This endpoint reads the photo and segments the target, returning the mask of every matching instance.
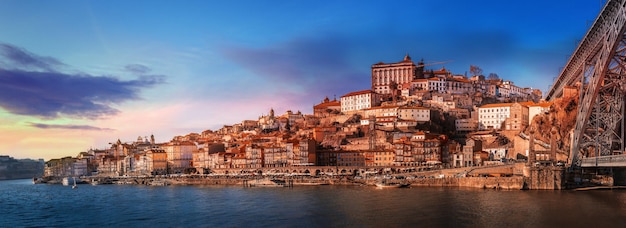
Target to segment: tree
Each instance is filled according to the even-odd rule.
[[[470,72],[473,76],[477,76],[482,74],[483,70],[478,66],[472,65],[470,65]]]
[[[498,80],[500,79],[498,75],[495,73],[490,73],[488,76],[488,80]]]

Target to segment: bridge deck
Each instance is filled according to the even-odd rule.
[[[610,156],[606,156],[596,157],[585,158],[581,159],[581,167],[626,167],[626,155],[614,155]]]

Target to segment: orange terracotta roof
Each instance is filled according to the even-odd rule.
[[[535,106],[533,105],[537,104],[532,101],[528,101],[524,102],[520,102],[521,105],[530,106]]]
[[[361,91],[351,92],[347,94],[342,96],[343,97],[353,96],[365,94],[375,93],[371,90],[363,90]]]
[[[328,102],[324,102],[314,106],[314,108],[323,108],[335,106],[341,106],[341,102],[339,101],[330,101]]]
[[[478,108],[488,108],[505,107],[509,107],[513,105],[515,103],[497,103],[495,104],[487,104],[480,107]]]
[[[400,107],[400,109],[416,109],[425,110],[429,110],[429,108],[418,106],[415,106],[411,107]]]
[[[370,110],[383,109],[388,108],[397,108],[401,106],[393,105],[395,106],[378,106],[367,109]]]
[[[549,107],[554,103],[552,102],[542,102],[540,103],[533,103],[526,106],[530,106],[541,107],[545,108]]]

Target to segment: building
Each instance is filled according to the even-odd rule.
[[[334,98],[331,102],[327,96],[322,102],[322,103],[318,104],[313,107],[313,113],[315,117],[326,117],[332,115],[338,114],[342,111],[341,106],[341,102],[335,99]]]
[[[433,77],[425,79],[417,79],[411,82],[412,86],[411,87],[415,90],[424,90],[428,91],[435,92],[445,93],[447,88],[447,83],[445,78]]]
[[[199,148],[193,152],[193,158],[192,163],[197,172],[204,174],[209,172],[210,169],[216,168],[217,160],[218,159],[215,154],[222,152],[225,152],[225,145],[222,143],[205,143],[203,148]]]
[[[528,107],[528,116],[529,116],[528,120],[528,124],[530,124],[531,123],[533,118],[537,115],[545,113],[548,113],[553,102],[543,102],[539,103],[529,102],[522,103]]]
[[[365,166],[366,164],[365,152],[361,151],[341,151],[323,150],[321,151],[317,151],[317,158],[318,156],[317,165],[320,166]]]
[[[523,88],[516,86],[513,82],[506,80],[501,83],[500,88],[502,91],[506,90],[506,93],[503,93],[502,96],[507,97],[525,97],[523,98],[530,96],[531,91],[526,89],[527,88]]]
[[[475,153],[483,151],[482,150],[482,142],[483,141],[470,138],[468,138],[465,143],[462,150],[462,155],[463,155],[462,159],[457,159],[455,156],[455,164],[457,160],[458,161],[462,161],[463,162],[462,167],[468,167],[476,165],[475,160]]]
[[[415,158],[415,162],[419,165],[440,165],[442,162],[442,148],[444,140],[437,135],[428,135],[418,132],[411,139],[412,149],[412,153]]]
[[[205,148],[200,148],[192,153],[192,160],[193,166],[196,170],[196,172],[198,172],[202,174],[204,174],[208,173],[209,167],[209,154],[207,149]]]
[[[379,106],[365,110],[364,118],[360,121],[362,125],[369,125],[373,117],[376,122],[376,124],[386,129],[390,129],[399,128],[406,129],[414,127],[419,123],[430,122],[431,110],[427,108],[414,106]]]
[[[193,156],[193,152],[197,149],[197,145],[190,141],[176,141],[165,144],[161,147],[167,154],[167,159],[169,172],[174,174],[179,173],[184,173],[186,169],[193,167],[192,164]]]
[[[521,130],[528,125],[528,107],[520,103],[500,103],[496,104],[490,104],[484,105],[478,108],[478,129],[481,130],[493,129],[512,130]]]
[[[263,148],[259,146],[253,145],[249,145],[251,146],[246,146],[245,151],[245,156],[247,160],[246,168],[260,168],[264,167],[264,159]]]
[[[376,117],[377,119],[387,117],[392,117],[396,118],[400,115],[398,114],[399,108],[399,106],[377,106],[379,107],[374,107],[366,109],[365,110],[364,118],[366,119],[372,117]]]
[[[247,162],[245,155],[245,153],[237,153],[232,157],[231,162],[232,160],[232,168],[236,168],[241,169],[246,168]]]
[[[363,91],[352,92],[345,95],[341,97],[341,111],[344,113],[348,113],[360,110],[371,108],[380,105],[382,96],[379,94],[370,90],[361,90]]]
[[[455,120],[455,124],[456,132],[459,133],[467,133],[472,132],[477,130],[477,126],[478,126],[477,122],[473,119],[471,118],[467,118],[469,119],[457,119]]]
[[[285,148],[277,146],[269,146],[264,148],[263,153],[263,167],[285,167],[288,165],[288,161],[290,158],[290,156]]]
[[[439,135],[431,134],[427,134],[423,132],[418,132],[413,134],[410,138],[404,137],[394,141],[394,145],[395,158],[394,165],[399,166],[411,166],[434,165],[442,164],[442,150],[445,140]]]
[[[337,162],[337,166],[365,166],[365,156],[364,152],[360,151],[336,151],[337,159],[336,157]]]
[[[394,166],[416,166],[418,165],[412,153],[412,144],[408,137],[403,137],[398,140],[394,141],[394,148],[393,146],[395,158],[394,159]],[[422,134],[424,133],[419,133]]]
[[[311,139],[301,139],[298,145],[299,149],[300,156],[299,154],[300,161],[299,165],[315,165],[316,163],[316,144],[315,140]]]
[[[267,132],[276,131],[274,130],[279,130],[280,126],[275,115],[273,108],[270,111],[269,115],[265,116],[261,116],[258,120],[259,127],[260,127],[262,131]]]
[[[154,147],[149,149],[146,151],[146,161],[148,166],[147,170],[153,175],[158,175],[167,174],[168,172],[168,166],[167,153],[162,149],[158,147]]]
[[[394,161],[396,153],[392,150],[377,150],[375,151],[366,151],[364,155],[366,160],[365,165],[368,166],[386,167],[394,165]]]
[[[447,92],[453,94],[467,94],[473,92],[473,87],[471,83],[466,77],[462,76],[453,76],[455,77],[448,78],[447,81]]]
[[[392,94],[393,91],[399,89],[398,86],[412,81],[417,78],[418,74],[418,68],[415,64],[411,59],[408,53],[401,62],[387,64],[382,62],[377,63],[372,65],[371,70],[372,75],[371,80],[372,86],[371,90],[372,90],[379,94]],[[423,73],[423,62],[420,68]]]

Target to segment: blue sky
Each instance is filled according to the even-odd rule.
[[[18,157],[36,157],[49,158],[74,155],[90,148],[100,148],[120,138],[125,141],[152,134],[160,141],[168,141],[174,136],[211,129],[259,117],[273,108],[280,114],[288,110],[312,113],[312,106],[323,99],[370,88],[370,65],[379,62],[398,62],[408,52],[415,60],[424,59],[427,63],[446,61],[445,67],[457,74],[464,74],[472,64],[480,66],[486,74],[493,73],[520,86],[547,90],[602,7],[602,1],[332,1],[162,1],[158,0],[108,1],[18,1],[6,0],[0,8],[0,90],[0,149],[0,153]]]

